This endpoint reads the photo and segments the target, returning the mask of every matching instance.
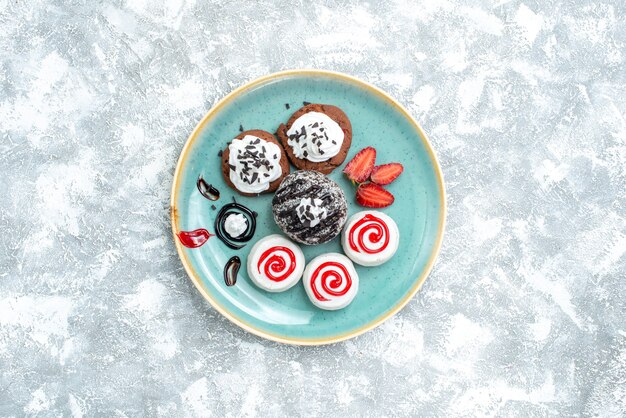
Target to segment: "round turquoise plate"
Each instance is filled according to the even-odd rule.
[[[210,110],[192,133],[183,149],[175,172],[171,200],[172,225],[178,253],[189,276],[197,288],[213,307],[237,325],[259,336],[284,343],[311,345],[332,343],[356,336],[378,325],[401,309],[418,290],[431,269],[441,244],[445,219],[445,193],[440,167],[425,134],[405,109],[382,91],[353,77],[337,73],[313,70],[294,70],[273,74],[251,82],[231,93]],[[350,306],[338,311],[323,311],[311,304],[301,283],[283,293],[268,293],[256,287],[249,279],[245,267],[249,250],[257,240],[269,234],[280,233],[271,213],[271,194],[252,198],[241,196],[226,186],[221,174],[219,152],[243,129],[261,129],[274,133],[281,122],[286,122],[292,113],[302,106],[304,102],[332,104],[342,108],[352,122],[353,140],[346,162],[360,149],[370,145],[377,149],[377,163],[401,162],[405,168],[403,174],[387,188],[395,197],[395,204],[382,210],[396,221],[400,230],[400,246],[394,257],[382,266],[374,267],[355,266],[360,278],[358,294]],[[204,228],[213,233],[214,220],[221,206],[232,201],[233,197],[258,213],[255,237],[241,250],[231,250],[215,237],[199,248],[192,249],[182,246],[177,237],[178,232]],[[355,188],[343,175],[341,166],[328,176],[343,188],[349,204],[349,215],[364,209],[355,202]],[[242,265],[235,286],[226,287],[223,277],[223,266],[233,254],[241,257]],[[307,261],[322,253],[342,251],[338,237],[328,243],[317,246],[302,246]],[[199,175],[221,191],[221,198],[215,202],[209,201],[197,191],[196,182]]]

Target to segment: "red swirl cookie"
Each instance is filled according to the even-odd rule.
[[[301,249],[294,243],[281,235],[275,234],[261,239],[252,247],[247,260],[247,269],[250,279],[259,287],[270,292],[282,292],[294,286],[301,277],[305,266],[305,259]]]
[[[345,254],[353,261],[358,264],[365,266],[376,266],[384,263],[390,259],[398,249],[399,243],[399,231],[395,221],[385,214],[378,211],[361,211],[352,216],[348,221],[345,226],[342,233],[342,246]]]
[[[359,283],[359,277],[351,261],[344,255],[337,253],[327,253],[319,256],[310,261],[304,272],[303,279],[303,283],[306,293],[313,304],[321,309],[330,310],[342,309],[352,302],[358,291]]]

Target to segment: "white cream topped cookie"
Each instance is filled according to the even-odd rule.
[[[259,287],[270,292],[282,292],[294,286],[302,276],[305,266],[305,260],[304,255],[299,246],[294,243],[283,236],[277,234],[273,234],[263,238],[256,243],[251,249],[247,259],[247,269],[250,279]]]
[[[307,112],[295,120],[287,132],[288,144],[292,147],[294,155],[298,158],[302,159],[306,159],[313,162],[321,162],[326,161],[338,154],[341,149],[344,138],[344,133],[339,124],[327,115],[319,112]]]
[[[335,310],[343,308],[350,304],[358,292],[359,278],[357,273],[350,259],[343,255],[338,253],[327,253],[319,256],[310,261],[305,269],[303,277],[303,284],[308,297],[314,305],[322,309],[329,310]]]
[[[382,212],[376,211],[361,211],[349,218],[342,232],[342,237],[341,241],[344,252],[351,260],[358,264],[365,266],[376,266],[384,263],[390,259],[396,252],[399,246],[399,231],[397,225],[394,220]]]
[[[232,140],[229,146],[229,156],[228,160],[229,168],[229,177],[234,186],[240,191],[246,193],[260,193],[268,189],[271,182],[279,178],[282,174],[282,170],[280,164],[281,150],[278,145],[252,135],[246,135],[240,140]]]

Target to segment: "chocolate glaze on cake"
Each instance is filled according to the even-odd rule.
[[[345,197],[339,185],[322,174],[315,171],[296,171],[285,178],[277,190],[272,201],[272,208],[275,221],[282,231],[292,239],[303,244],[314,245],[324,243],[336,237],[341,231],[347,219],[347,205]]]

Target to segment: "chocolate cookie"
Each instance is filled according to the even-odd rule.
[[[350,147],[352,136],[352,129],[350,121],[344,112],[336,106],[321,104],[308,104],[297,111],[291,116],[286,125],[281,123],[276,133],[282,144],[290,160],[298,169],[307,170],[313,170],[327,174],[343,163]]]
[[[272,208],[274,220],[284,233],[294,240],[303,244],[314,245],[324,243],[331,240],[340,233],[347,219],[347,204],[344,194],[339,185],[322,174],[315,171],[296,171],[285,178],[277,190],[272,201]]]
[[[232,140],[222,153],[222,171],[225,182],[232,188],[244,196],[255,196],[262,193],[267,193],[275,191],[289,171],[289,162],[281,145],[271,133],[261,130],[248,130],[241,133]]]

